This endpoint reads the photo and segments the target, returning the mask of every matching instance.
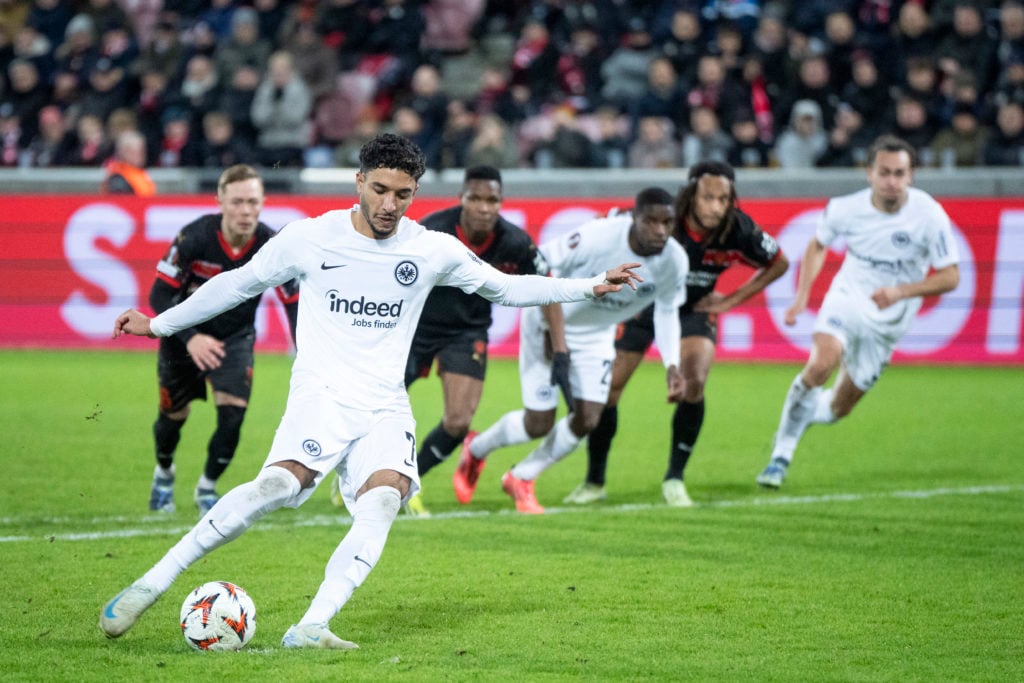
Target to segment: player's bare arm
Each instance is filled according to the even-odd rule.
[[[752,277],[730,294],[726,295],[713,291],[701,299],[694,307],[695,311],[717,314],[724,313],[741,304],[764,289],[784,274],[789,266],[789,262],[783,253],[779,253],[778,258],[766,268],[759,269]]]
[[[827,247],[819,242],[816,238],[812,238],[809,242],[799,269],[797,292],[793,304],[785,311],[785,324],[790,326],[795,325],[797,316],[806,309],[811,289],[814,282],[822,270],[827,253]]]
[[[120,315],[116,320],[112,336],[113,340],[125,334],[155,338],[157,337],[150,329],[150,318],[135,309],[128,309]]]
[[[623,285],[627,285],[634,290],[636,290],[636,284],[645,280],[634,272],[636,268],[639,268],[642,264],[634,262],[620,265],[615,268],[606,271],[604,284],[596,285],[593,289],[595,296],[599,297],[605,294],[620,291]]]
[[[896,286],[879,288],[872,295],[872,299],[880,309],[884,309],[896,303],[902,299],[943,294],[956,288],[959,282],[959,271],[958,266],[954,264],[934,272],[922,281],[902,284]]]

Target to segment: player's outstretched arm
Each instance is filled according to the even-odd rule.
[[[150,325],[150,318],[135,309],[129,309],[118,316],[115,322],[112,338],[115,339],[125,334],[141,336],[147,336],[154,339],[156,336],[152,331]]]
[[[634,270],[643,264],[635,263],[630,263],[622,264],[612,269],[606,270],[604,283],[594,286],[594,296],[599,297],[612,292],[617,292],[621,290],[623,285],[627,285],[634,290],[636,290],[636,283],[643,282],[643,278],[636,274]]]

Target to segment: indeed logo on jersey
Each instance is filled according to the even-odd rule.
[[[349,314],[354,315],[352,325],[358,327],[385,329],[390,329],[397,326],[397,320],[401,314],[404,299],[396,302],[381,302],[367,301],[363,294],[359,298],[351,299],[342,297],[338,291],[332,289],[327,292],[326,297],[331,312]]]

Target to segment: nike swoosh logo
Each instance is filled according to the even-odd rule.
[[[332,265],[328,266],[326,262],[322,262],[321,266],[321,270],[327,270],[339,268],[346,267],[347,264]]]
[[[355,561],[358,561],[364,563],[364,564],[372,569],[373,568],[371,564],[362,558],[357,555],[353,557]]]
[[[104,611],[106,617],[112,619],[117,618],[113,610],[114,606],[118,603],[123,595],[123,591],[122,594],[117,595],[106,607]]]

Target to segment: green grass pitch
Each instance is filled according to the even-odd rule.
[[[608,502],[593,508],[568,510],[559,501],[584,475],[583,449],[544,474],[537,484],[538,498],[552,513],[538,518],[515,515],[498,479],[528,448],[509,449],[492,456],[472,506],[458,506],[450,490],[454,459],[424,477],[429,519],[398,518],[378,567],[332,623],[333,631],[362,645],[353,652],[285,651],[278,646],[283,631],[301,616],[321,579],[324,564],[347,528],[347,518],[321,490],[302,509],[276,511],[239,539],[193,565],[125,637],[108,642],[95,626],[100,608],[109,597],[144,571],[197,519],[189,498],[213,423],[212,408],[196,403],[178,454],[178,513],[153,516],[146,509],[152,466],[150,427],[156,412],[155,353],[1,351],[0,356],[0,564],[3,568],[0,677],[4,681],[294,680],[439,681],[673,680],[772,681],[1024,681],[1024,371],[1020,368],[891,367],[848,420],[808,431],[781,492],[758,491],[753,478],[763,468],[783,397],[797,366],[720,364],[711,371],[705,427],[686,476],[695,509],[668,509],[660,500],[670,417],[660,364],[646,362],[625,393],[609,471]],[[233,581],[247,588],[258,607],[258,629],[252,644],[240,653],[196,653],[185,645],[177,625],[179,604],[194,586],[215,578]],[[254,395],[237,457],[221,483],[222,490],[253,477],[262,461],[285,403],[290,360],[282,355],[258,356]],[[515,363],[492,360],[477,428],[520,405]],[[422,437],[440,418],[440,384],[432,377],[413,386],[412,399]]]

